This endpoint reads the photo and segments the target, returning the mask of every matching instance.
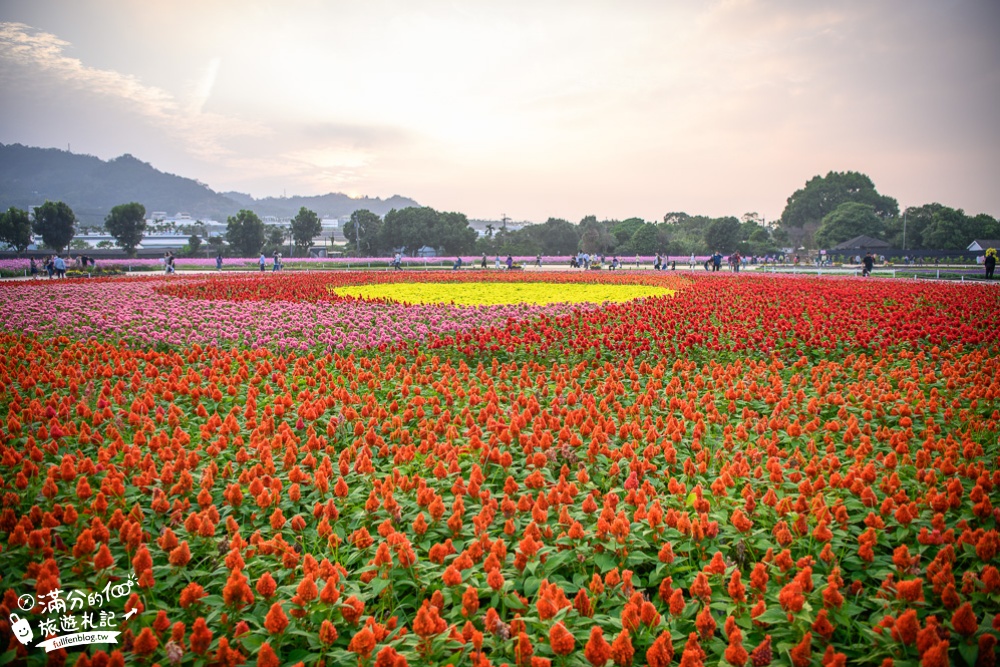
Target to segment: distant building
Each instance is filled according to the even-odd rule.
[[[967,248],[968,251],[975,252],[983,252],[989,248],[992,248],[1000,250],[1000,239],[975,239]]]

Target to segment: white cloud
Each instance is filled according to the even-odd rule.
[[[116,102],[128,113],[140,116],[158,130],[167,132],[175,139],[181,142],[189,154],[205,160],[222,159],[233,154],[222,145],[227,138],[265,135],[268,130],[258,123],[213,113],[206,113],[201,110],[210,93],[218,63],[210,63],[192,104],[184,104],[168,91],[145,84],[137,77],[111,70],[92,67],[66,53],[72,45],[52,34],[19,23],[0,23],[0,82],[17,79],[22,86],[34,87],[57,86],[72,89],[78,95],[104,98]],[[28,94],[22,87],[21,94]]]

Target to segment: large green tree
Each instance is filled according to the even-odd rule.
[[[265,226],[261,219],[252,211],[244,209],[235,216],[229,216],[227,220],[226,240],[239,257],[250,257],[258,254],[262,249],[265,243]]]
[[[469,225],[466,216],[460,213],[441,213],[429,207],[410,207],[402,209],[394,209],[387,213],[380,230],[378,244],[383,250],[391,252],[402,247],[406,253],[412,255],[425,246],[451,254],[462,254],[472,252],[476,241],[476,233]]]
[[[664,250],[664,238],[655,224],[645,223],[636,229],[630,239],[629,248],[629,254],[634,253],[644,255],[651,255]]]
[[[583,218],[579,223],[580,233],[579,249],[584,252],[592,254],[598,254],[610,252],[616,245],[616,239],[611,234],[606,223],[597,220],[596,216],[591,215]]]
[[[824,217],[815,235],[815,241],[819,247],[829,249],[843,242],[862,235],[881,239],[884,232],[884,222],[871,205],[855,202],[844,202]]]
[[[963,249],[968,246],[972,239],[970,220],[961,209],[953,209],[949,207],[942,206],[932,214],[930,221],[921,231],[921,243],[924,248],[935,249]]]
[[[314,238],[322,233],[322,224],[318,215],[305,207],[301,207],[296,216],[291,220],[291,232],[295,247],[299,249],[303,255],[312,244]]]
[[[712,220],[705,229],[704,236],[705,245],[713,252],[731,253],[736,250],[742,239],[740,222],[737,218],[729,216]]]
[[[635,232],[646,224],[641,218],[633,217],[619,222],[615,222],[609,226],[609,231],[614,237],[619,247],[632,239]]]
[[[348,247],[353,248],[357,255],[373,255],[391,251],[390,247],[383,248],[379,246],[380,233],[383,222],[378,215],[367,209],[359,209],[352,212],[350,218],[345,224],[343,232],[348,243]]]
[[[577,226],[564,219],[550,218],[542,225],[533,225],[530,229],[533,236],[540,244],[542,253],[546,255],[566,255],[576,253],[580,238],[580,231]]]
[[[433,227],[433,241],[434,247],[438,248],[450,255],[458,255],[470,253],[474,250],[477,237],[477,233],[469,224],[465,213],[445,212],[440,214]]]
[[[815,176],[789,197],[780,219],[780,223],[796,246],[811,246],[815,242],[813,238],[823,219],[843,203],[852,202],[869,205],[877,217],[883,220],[898,215],[898,203],[894,198],[878,193],[872,181],[867,175],[857,172],[831,172],[824,176]]]
[[[18,253],[22,253],[31,243],[31,222],[28,212],[11,206],[7,211],[0,213],[0,242],[15,248]]]
[[[133,202],[114,206],[105,218],[104,227],[116,241],[119,246],[125,250],[127,256],[132,257],[135,253],[135,249],[141,241],[146,228],[145,207],[141,204]]]
[[[33,225],[34,233],[39,234],[46,245],[60,252],[69,244],[75,233],[76,218],[71,208],[63,202],[46,201],[44,204],[34,209],[35,218]]]

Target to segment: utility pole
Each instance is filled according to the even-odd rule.
[[[906,217],[907,211],[904,207],[903,224],[903,252],[906,248]]]

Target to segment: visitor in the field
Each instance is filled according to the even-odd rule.
[[[513,264],[513,260],[511,255],[508,255],[506,261],[506,266],[509,271],[512,268]]]
[[[66,277],[66,265],[65,260],[58,255],[55,255],[53,262],[54,271],[56,275],[57,279]]]
[[[266,257],[262,250],[258,262],[259,264],[260,272],[265,272],[266,261]]]
[[[484,252],[482,257],[481,264],[481,268],[486,270],[487,266],[487,257],[485,253]]]
[[[461,257],[457,257],[454,263],[453,264],[453,270],[457,270],[461,268],[463,263]]]
[[[874,263],[874,259],[870,252],[868,253],[863,260],[863,267],[862,275],[865,277],[869,277],[873,269]]]
[[[216,265],[217,271],[221,271],[222,270],[222,266],[223,260],[221,251],[217,254],[216,261]]]
[[[997,251],[993,248],[988,248],[984,261],[985,273],[985,278],[990,281],[993,277],[997,261]]]
[[[37,279],[39,271],[37,264],[33,256],[30,260],[30,274],[33,279]]]
[[[273,263],[272,272],[275,272],[281,269],[281,252],[275,252],[273,259]]]

